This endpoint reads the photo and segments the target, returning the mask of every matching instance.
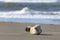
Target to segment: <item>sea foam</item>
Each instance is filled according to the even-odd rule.
[[[4,12],[0,12],[0,18],[42,18],[46,19],[44,18],[51,19],[60,19],[60,12],[59,11],[55,12],[51,11],[46,12],[48,11],[39,11],[33,10],[27,7],[24,7],[24,8],[18,11],[14,11]]]

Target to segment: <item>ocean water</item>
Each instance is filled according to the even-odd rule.
[[[35,23],[40,24],[60,24],[60,19],[38,19],[26,18],[0,18],[0,22],[11,22],[24,23],[32,23],[37,24]]]
[[[60,11],[60,3],[10,3],[0,2],[0,11],[11,11],[20,10],[25,7],[29,7],[31,9],[42,11]]]
[[[51,11],[49,12],[55,11],[53,12],[58,11],[56,12],[60,11],[60,3],[6,3],[2,2],[1,4],[0,2],[0,12],[3,12],[16,11],[17,10],[18,11],[25,7],[29,7],[31,9],[39,11],[48,11],[46,12]],[[13,22],[26,23],[33,23],[46,24],[60,24],[60,19],[48,19],[36,18],[38,19],[34,18],[0,18],[0,22]],[[1,14],[2,13],[0,13],[0,14]]]

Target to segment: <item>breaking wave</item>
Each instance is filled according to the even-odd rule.
[[[49,11],[48,12],[46,11],[39,11],[33,10],[27,7],[24,7],[24,8],[18,11],[14,11],[4,12],[0,12],[0,17],[3,18],[47,18],[58,19],[59,18],[60,20],[60,11],[53,12]]]

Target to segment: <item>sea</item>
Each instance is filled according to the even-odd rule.
[[[55,2],[57,3],[30,3],[22,2],[24,3],[20,2],[21,3],[15,2],[17,3],[7,2],[8,3],[4,2],[0,2],[0,10],[0,14],[3,14],[1,12],[5,12],[16,11],[17,9],[17,11],[21,10],[25,7],[28,7],[33,10],[40,11],[55,12],[56,10],[57,12],[60,11],[60,3]],[[0,18],[0,22],[11,22],[24,23],[33,23],[37,24],[35,23],[42,24],[60,24],[60,19],[44,19],[40,18],[42,19],[38,18],[37,19],[35,18]]]

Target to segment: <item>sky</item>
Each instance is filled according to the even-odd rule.
[[[58,0],[0,0],[0,1],[7,2],[56,2]]]

